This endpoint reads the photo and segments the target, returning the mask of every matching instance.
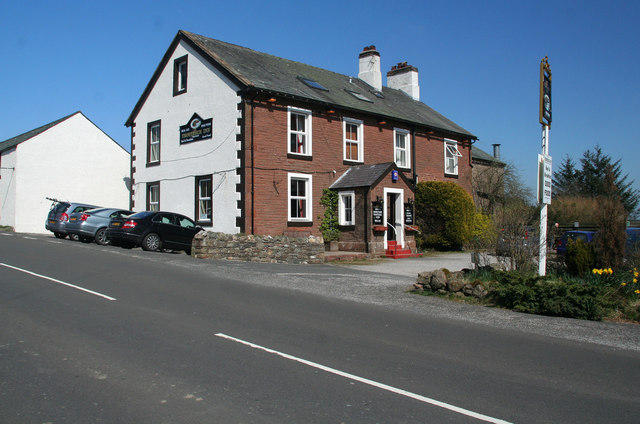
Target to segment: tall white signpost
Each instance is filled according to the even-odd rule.
[[[539,275],[542,276],[546,275],[547,233],[547,209],[551,201],[552,175],[552,160],[549,154],[549,131],[552,119],[551,100],[551,72],[547,56],[540,62],[540,107],[539,120],[542,126],[542,152],[538,157],[538,201],[541,205],[540,212],[540,232],[539,255]]]

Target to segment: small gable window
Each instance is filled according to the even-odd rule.
[[[174,96],[185,93],[187,90],[188,61],[188,56],[186,55],[175,60],[174,63],[173,94]]]
[[[147,166],[160,164],[160,152],[161,130],[161,121],[156,121],[148,124],[147,133]]]

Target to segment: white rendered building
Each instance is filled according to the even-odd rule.
[[[51,203],[46,197],[107,207],[127,208],[129,203],[130,154],[79,111],[63,118],[0,143],[0,225],[13,227],[16,232],[33,233],[46,233],[45,224]]]

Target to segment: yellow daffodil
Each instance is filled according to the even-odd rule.
[[[625,282],[621,283],[621,287],[622,285],[623,287],[627,285],[627,284],[628,283]]]

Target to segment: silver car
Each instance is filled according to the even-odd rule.
[[[71,214],[66,225],[66,230],[69,234],[77,235],[82,242],[88,243],[94,240],[97,244],[104,245],[110,244],[106,236],[106,230],[109,225],[110,220],[116,218],[124,218],[134,213],[128,210],[115,208],[98,208],[96,209],[91,209]]]
[[[64,239],[68,235],[69,235],[66,228],[71,214],[85,211],[85,210],[98,208],[99,206],[81,203],[62,201],[56,199],[48,198],[46,199],[53,201],[45,224],[45,228],[53,233],[56,238]],[[78,237],[75,235],[70,235],[70,240]]]

